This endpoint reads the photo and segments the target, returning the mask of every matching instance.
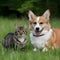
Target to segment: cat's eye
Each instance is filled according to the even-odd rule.
[[[34,24],[37,24],[37,22],[34,22]]]
[[[24,32],[24,31],[23,30],[23,32]]]
[[[18,32],[19,32],[19,31],[18,30]]]

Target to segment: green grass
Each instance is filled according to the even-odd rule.
[[[60,49],[54,50],[49,50],[48,52],[36,51],[38,52],[33,52],[33,47],[30,42],[29,35],[29,22],[27,20],[23,19],[12,19],[0,17],[0,60],[60,60]],[[28,33],[27,34],[27,38],[28,42],[25,50],[24,51],[18,50],[20,49],[15,50],[11,49],[7,50],[8,49],[3,48],[2,43],[2,41],[5,35],[9,32],[14,32],[15,30],[15,24],[21,25],[25,25],[26,24],[27,25],[27,29]],[[60,20],[58,19],[51,19],[50,24],[51,22],[52,28],[57,27],[55,28],[60,28]]]

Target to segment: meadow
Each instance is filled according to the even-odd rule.
[[[0,17],[0,60],[60,60],[60,49],[52,50],[51,49],[47,52],[38,51],[36,52],[33,51],[33,47],[30,42],[29,33],[29,24],[28,20],[24,19],[20,19],[14,18],[16,19],[12,18],[6,18]],[[25,25],[26,23],[27,27],[27,39],[28,41],[26,47],[24,51],[22,51],[19,49],[16,50],[12,49],[8,49],[8,50],[3,47],[2,45],[2,41],[5,35],[9,32],[14,32],[15,30],[15,24],[20,25]],[[52,26],[52,28],[60,28],[60,20],[56,18],[52,19],[51,18],[50,22]]]

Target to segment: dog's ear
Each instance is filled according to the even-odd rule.
[[[28,15],[30,22],[32,20],[36,17],[34,13],[30,10],[29,9]]]
[[[43,17],[47,20],[49,20],[50,14],[50,13],[49,9],[45,11],[43,15]]]

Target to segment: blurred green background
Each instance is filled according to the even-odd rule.
[[[4,16],[8,16],[19,17],[17,18],[22,17],[26,17],[27,15],[28,10],[32,10],[36,15],[42,15],[42,14],[45,10],[50,9],[51,13],[51,17],[60,17],[60,0],[0,0],[0,15]]]

